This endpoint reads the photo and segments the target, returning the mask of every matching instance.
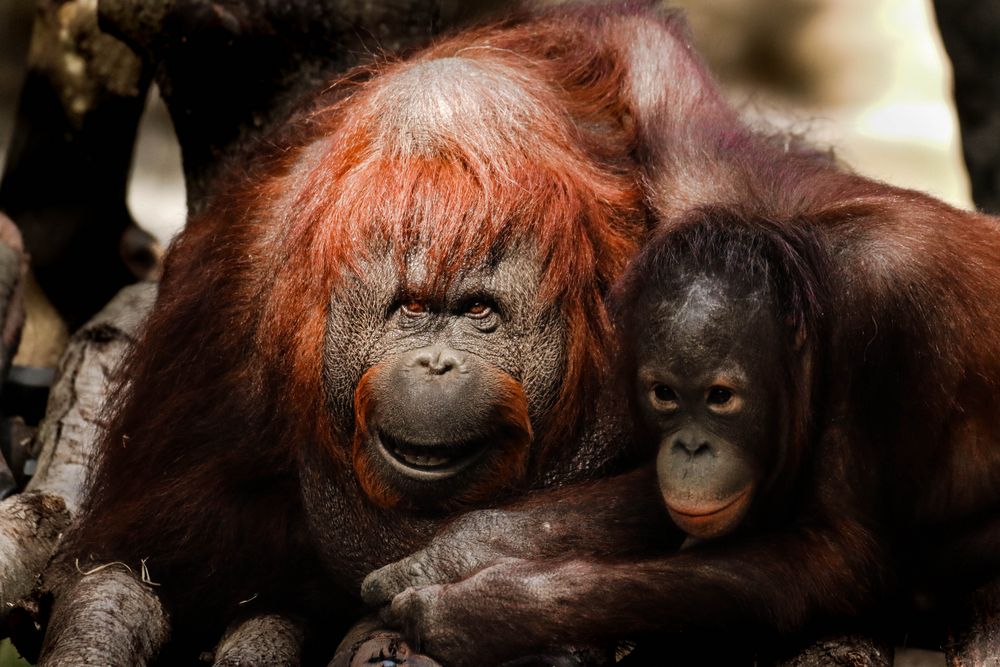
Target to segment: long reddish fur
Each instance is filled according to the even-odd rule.
[[[393,248],[412,248],[422,237],[431,237],[429,294],[441,291],[464,266],[474,266],[495,249],[527,242],[543,261],[541,299],[558,307],[567,324],[565,379],[556,404],[534,428],[535,444],[524,466],[528,481],[539,477],[553,451],[572,446],[592,408],[596,378],[603,374],[611,343],[604,297],[644,235],[645,224],[629,159],[633,139],[620,96],[622,65],[610,49],[587,48],[587,22],[553,18],[546,21],[479,29],[440,43],[410,61],[382,63],[350,74],[323,93],[249,164],[231,166],[230,183],[186,228],[168,252],[159,299],[140,340],[125,365],[82,519],[67,540],[67,562],[124,561],[137,568],[142,558],[170,606],[213,616],[232,609],[239,599],[281,588],[305,547],[296,468],[300,448],[322,448],[350,480],[351,434],[335,427],[328,414],[322,356],[328,306],[362,258]],[[380,91],[416,64],[456,54],[518,80],[538,111],[524,127],[524,143],[516,149],[492,143],[491,137],[460,136],[436,155],[402,156],[393,152],[391,138],[372,135],[383,109],[378,103]]]

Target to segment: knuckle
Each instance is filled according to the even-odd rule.
[[[394,565],[389,565],[370,574],[363,580],[361,591],[362,598],[366,603],[373,604],[385,603],[401,586],[397,583],[401,578],[396,572]]]
[[[361,594],[362,598],[366,603],[370,604],[379,602],[381,598],[385,595],[385,591],[377,572],[370,574],[363,580],[361,588]]]
[[[430,561],[427,561],[425,555],[422,553],[407,559],[405,571],[405,579],[410,586],[424,582],[430,577]]]
[[[422,625],[426,612],[425,606],[417,590],[413,588],[407,588],[393,598],[391,605],[392,614],[397,620],[402,622],[405,627],[411,630]]]

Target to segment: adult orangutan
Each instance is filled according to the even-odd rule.
[[[316,660],[359,611],[357,592],[363,575],[418,548],[451,515],[544,487],[604,474],[619,467],[628,445],[622,415],[598,402],[612,338],[604,298],[645,233],[646,221],[632,169],[633,130],[620,91],[625,65],[614,48],[582,49],[592,21],[559,16],[468,32],[407,60],[359,71],[319,95],[247,164],[233,166],[229,184],[189,224],[168,253],[158,302],[125,370],[87,504],[38,595],[43,615],[52,608],[41,664],[138,664],[157,655],[173,664],[208,648],[228,621],[269,611],[308,620]]]
[[[1000,220],[839,170],[826,160],[784,147],[733,122],[725,109],[699,101],[700,114],[678,116],[676,102],[661,96],[638,120],[650,152],[646,164],[658,229],[614,293],[626,349],[624,393],[635,406],[640,435],[657,460],[638,472],[540,496],[511,509],[472,513],[452,526],[421,552],[369,576],[363,590],[369,603],[392,603],[385,615],[417,648],[450,666],[485,664],[571,642],[671,636],[681,632],[765,639],[823,627],[873,613],[898,594],[920,589],[940,601],[996,576],[1000,545],[1000,344]],[[640,539],[632,556],[622,556],[639,516],[655,531],[674,524],[692,538],[681,552],[652,554]],[[676,73],[686,45],[668,24],[658,33],[649,28],[640,49],[660,39],[658,51]],[[503,631],[481,632],[487,623],[498,623]],[[579,540],[591,543],[587,552],[573,549]]]

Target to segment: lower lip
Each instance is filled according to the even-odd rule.
[[[723,522],[730,516],[742,510],[748,500],[752,490],[752,486],[748,486],[741,491],[720,504],[705,511],[702,507],[680,506],[672,505],[668,500],[666,503],[668,511],[677,523],[681,524],[681,528],[690,527],[698,528],[709,525]]]

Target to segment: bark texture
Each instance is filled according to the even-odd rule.
[[[0,374],[5,377],[19,342],[25,320],[25,296],[29,259],[24,250],[22,237],[19,230],[8,217],[0,213]]]
[[[57,546],[62,533],[78,509],[100,431],[101,410],[111,388],[114,373],[155,299],[156,286],[150,282],[127,287],[101,312],[73,336],[61,362],[57,379],[51,392],[45,418],[40,426],[36,446],[41,451],[37,471],[23,493],[8,498],[0,504],[0,619],[16,601],[29,593]]]
[[[215,180],[230,159],[241,155],[246,146],[285,120],[288,113],[301,105],[301,92],[319,90],[353,66],[372,60],[375,55],[421,46],[442,29],[454,27],[505,5],[497,0],[382,0],[362,3],[346,0],[151,0],[139,4],[130,0],[102,0],[99,6],[100,26],[127,44],[149,65],[169,110],[182,150],[189,212],[197,212],[203,206]]]
[[[21,92],[15,128],[0,186],[0,206],[20,227],[39,285],[72,329],[82,324],[133,278],[118,248],[124,231],[134,224],[124,202],[133,145],[149,82],[148,68],[125,44],[98,29],[96,0],[42,0],[38,1],[24,85]]]
[[[169,623],[165,612],[154,590],[121,565],[109,564],[103,568],[82,576],[58,597],[52,622],[49,627],[38,663],[39,667],[77,667],[81,665],[95,665],[143,667],[152,661],[169,636]]]
[[[298,620],[280,615],[269,614],[250,617],[232,626],[223,638],[216,650],[213,663],[215,667],[295,667],[301,663],[304,632]]]
[[[976,591],[964,601],[959,611],[951,614],[946,656],[949,667],[1000,667],[1000,580],[996,580]]]

